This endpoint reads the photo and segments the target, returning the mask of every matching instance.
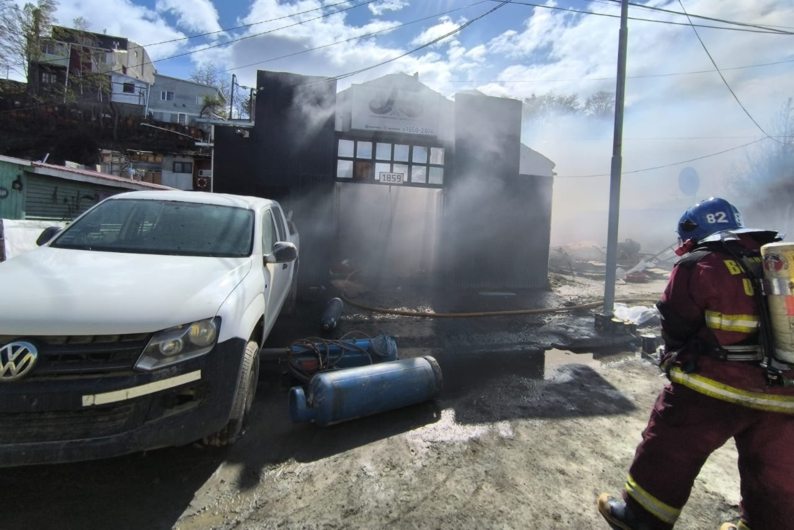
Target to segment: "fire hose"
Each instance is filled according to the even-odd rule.
[[[550,314],[597,308],[603,304],[603,300],[574,305],[555,308],[542,308],[469,312],[442,312],[396,309],[371,306],[351,299],[342,293],[341,298],[347,303],[357,308],[373,312],[402,316],[432,318],[462,318],[483,317]],[[626,298],[615,301],[622,303],[637,302],[649,302],[648,298]],[[655,303],[656,299],[650,302]]]

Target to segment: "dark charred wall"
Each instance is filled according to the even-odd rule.
[[[214,191],[272,198],[278,200],[287,212],[293,211],[293,219],[301,235],[300,266],[300,282],[303,287],[324,283],[328,272],[334,233],[333,194],[335,151],[334,116],[336,100],[336,81],[332,79],[277,72],[258,71],[254,128],[246,131],[232,127],[216,127],[214,173]]]
[[[477,92],[455,95],[455,141],[453,170],[446,183],[443,225],[442,253],[446,277],[456,286],[463,288],[537,288],[547,286],[547,270],[551,183],[519,174],[520,159],[521,103],[515,100],[485,96]]]

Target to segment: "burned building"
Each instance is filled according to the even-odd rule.
[[[329,270],[341,267],[374,285],[430,285],[479,289],[518,289],[547,287],[553,163],[521,143],[521,101],[487,96],[475,91],[457,93],[452,101],[422,84],[415,75],[392,74],[336,92],[336,80],[259,70],[254,128],[216,127],[213,191],[273,197],[290,210],[301,233],[301,281],[304,286],[326,283]]]

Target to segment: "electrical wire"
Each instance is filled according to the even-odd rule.
[[[287,58],[312,52],[321,49],[378,35],[384,33],[388,33],[413,24],[447,15],[451,13],[467,9],[491,1],[489,0],[482,0],[463,6],[416,19],[394,26],[380,30],[356,36],[326,44],[278,56],[273,57],[244,65],[236,66],[222,70],[226,72]]]
[[[321,15],[284,26],[249,35],[247,35],[221,43],[210,45],[194,50],[151,61],[149,62],[152,64],[190,55],[211,49],[237,42],[258,37],[286,29],[331,16],[332,15],[351,10],[374,2],[379,0],[366,0],[355,5],[337,10],[329,13],[325,13]]]
[[[430,46],[462,31],[470,25],[500,9],[511,2],[510,0],[503,0],[495,7],[462,24],[455,29],[433,39],[428,42],[399,55],[373,65],[342,74],[333,77],[333,79],[339,80],[354,76],[358,74],[393,62]]]
[[[728,90],[731,94],[737,103],[751,121],[766,137],[778,142],[778,140],[769,135],[750,113],[741,101],[738,96],[727,81],[699,34],[696,28],[693,25],[692,29],[706,54]],[[686,15],[686,11],[682,0],[678,0],[679,4]],[[687,18],[689,19],[689,15],[687,14]]]
[[[741,145],[726,149],[721,151],[700,156],[686,160],[650,167],[628,171],[623,171],[622,174],[633,174],[672,167],[720,155],[732,151],[744,148],[768,139],[767,136]],[[555,178],[569,179],[570,178],[590,178],[611,176],[608,174],[592,174],[588,175],[555,176]]]
[[[794,35],[792,31],[777,29],[770,27],[744,23],[704,16],[693,15],[693,17],[732,25],[741,26],[736,28],[721,26],[702,25],[698,24],[697,27],[728,30],[742,31],[756,33],[787,35]],[[620,18],[620,15],[567,8],[556,6],[552,6],[517,0],[511,0],[511,4],[528,6],[545,9],[569,12],[579,14],[599,16],[611,18]],[[628,17],[629,20],[644,22],[657,23],[680,26],[690,26],[694,24],[664,20],[633,17]],[[675,14],[683,15],[683,13],[661,9],[657,10]],[[640,4],[628,3],[638,7],[647,7]],[[612,0],[619,3],[621,0]],[[488,0],[491,1],[500,1],[498,0]]]
[[[785,35],[794,35],[794,32],[788,29],[779,29],[773,26],[745,23],[727,20],[718,18],[692,14],[687,14],[686,11],[680,12],[658,7],[630,2],[627,5],[644,9],[678,15],[684,15],[689,19],[690,17],[705,20],[761,29],[768,30],[769,32],[778,33]],[[603,0],[613,3],[620,4],[622,0]]]
[[[304,14],[332,7],[342,4],[348,4],[349,0],[345,0],[331,4],[326,4],[319,7],[274,18],[227,28],[222,28],[219,30],[191,35],[143,45],[143,47],[148,47],[187,40],[240,29],[248,28],[253,26],[299,16]]]

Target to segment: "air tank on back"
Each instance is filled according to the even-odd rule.
[[[772,330],[775,342],[775,354],[778,359],[787,363],[794,363],[794,243],[778,242],[763,245],[761,249],[764,278]]]

